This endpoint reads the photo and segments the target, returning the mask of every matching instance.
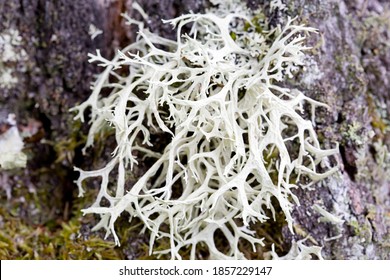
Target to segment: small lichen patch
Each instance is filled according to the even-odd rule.
[[[18,81],[17,77],[13,73],[17,62],[22,62],[27,60],[27,54],[25,50],[21,47],[22,43],[22,38],[19,34],[18,30],[12,29],[3,31],[0,35],[0,88],[5,88],[9,89],[13,87]]]
[[[22,151],[24,144],[22,139],[20,135],[14,119],[14,115],[10,114],[7,121],[9,125],[12,125],[7,131],[0,135],[0,170],[4,168],[4,170],[17,168],[26,167],[27,157]]]
[[[282,0],[271,0],[270,3],[270,10],[273,11],[277,9],[280,9],[278,10],[283,11],[287,9],[286,3],[285,5]]]
[[[341,224],[345,222],[339,217],[327,211],[320,206],[316,204],[314,204],[311,208],[322,216],[319,220],[325,222],[329,222],[335,224]]]
[[[317,63],[311,56],[307,56],[306,58],[305,65],[303,68],[302,78],[302,82],[310,88],[319,80],[323,77],[323,73],[319,68]]]
[[[93,24],[91,23],[89,26],[88,34],[90,35],[92,40],[93,40],[98,36],[104,33],[103,32],[103,31],[99,29]]]

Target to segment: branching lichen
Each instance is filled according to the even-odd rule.
[[[290,251],[285,256],[281,257],[280,257],[276,254],[274,250],[274,245],[270,254],[272,257],[272,259],[281,260],[309,260],[313,258],[313,256],[314,256],[319,259],[323,259],[321,253],[322,248],[318,246],[307,246],[303,244],[307,239],[306,237],[305,239],[297,241],[293,241],[292,244]]]
[[[107,125],[114,129],[117,146],[112,154],[112,160],[99,170],[87,171],[76,168],[81,174],[77,182],[81,196],[84,192],[83,182],[90,178],[102,177],[101,188],[96,202],[82,212],[100,214],[101,220],[95,229],[103,228],[119,242],[114,227],[115,221],[124,212],[140,219],[150,233],[150,253],[157,238],[169,237],[171,249],[156,253],[170,253],[172,258],[181,259],[180,250],[191,246],[191,258],[195,258],[197,245],[206,245],[212,258],[245,258],[238,246],[241,239],[253,244],[253,250],[264,241],[249,227],[254,223],[264,223],[274,218],[277,206],[283,210],[289,229],[293,231],[292,209],[299,201],[293,190],[299,187],[306,188],[334,173],[337,167],[331,167],[327,157],[336,154],[337,149],[321,149],[314,127],[315,107],[326,105],[309,98],[297,89],[286,88],[278,83],[292,77],[304,62],[305,36],[316,29],[296,24],[294,19],[288,19],[284,27],[269,28],[269,24],[261,23],[261,29],[253,27],[253,13],[233,1],[227,5],[221,3],[204,14],[188,14],[163,22],[176,28],[176,40],[169,40],[151,32],[140,23],[137,40],[117,54],[111,61],[102,57],[99,51],[94,55],[90,54],[90,62],[97,62],[105,68],[96,81],[90,98],[72,110],[78,112],[75,118],[83,121],[86,110],[91,110],[91,125],[85,149],[93,145],[95,136]],[[154,162],[133,187],[128,189],[126,172],[138,163],[139,157],[155,158]],[[164,132],[171,140],[162,152],[155,150],[150,135],[157,132]],[[215,234],[217,230],[224,234],[229,244],[229,251],[221,252],[215,244]],[[312,120],[304,119],[306,105],[310,107]],[[176,184],[183,186],[179,194],[173,189]],[[115,184],[115,192],[111,192],[108,184]],[[184,33],[184,28],[192,28],[188,34]]]

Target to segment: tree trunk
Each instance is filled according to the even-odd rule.
[[[122,247],[103,246],[90,231],[95,222],[93,218],[81,217],[80,210],[93,200],[79,199],[73,182],[77,177],[72,166],[99,166],[105,159],[82,155],[81,150],[88,126],[74,121],[69,109],[89,96],[94,74],[100,71],[97,66],[88,63],[87,53],[100,49],[104,57],[112,57],[116,49],[120,49],[135,39],[135,30],[125,24],[120,14],[126,12],[136,19],[141,19],[139,14],[132,10],[132,1],[87,0],[83,1],[49,0],[0,0],[0,36],[15,36],[16,30],[22,38],[11,46],[17,60],[0,58],[0,73],[11,73],[12,82],[0,84],[0,133],[4,133],[12,126],[7,119],[10,114],[15,114],[18,128],[24,139],[25,146],[24,153],[28,155],[27,168],[0,171],[0,183],[2,187],[0,194],[0,233],[16,250],[0,248],[1,258],[67,258],[99,258],[98,251],[103,258],[142,258],[148,256],[143,244],[147,238],[129,233],[123,233]],[[306,72],[301,74],[294,83],[306,95],[330,105],[329,111],[320,111],[316,128],[321,141],[329,147],[339,142],[340,152],[337,159],[340,165],[340,173],[320,183],[311,191],[298,189],[296,193],[302,203],[293,213],[296,234],[292,235],[285,225],[281,225],[279,254],[287,253],[293,239],[298,240],[310,235],[310,240],[323,247],[324,257],[328,259],[388,259],[390,254],[390,10],[385,0],[337,1],[316,1],[294,0],[287,4],[287,11],[266,12],[275,21],[285,16],[299,17],[299,21],[319,30],[318,35],[310,36],[309,45],[315,46]],[[170,38],[175,37],[175,31],[161,23],[161,19],[169,19],[188,11],[199,12],[211,4],[200,0],[183,1],[171,0],[156,1],[140,0],[138,2],[149,15],[148,27],[153,31]],[[313,202],[342,218],[344,223],[317,222],[321,216],[312,209]],[[59,235],[71,237],[72,233],[80,236],[62,249],[55,246]],[[94,253],[80,256],[70,253],[72,246],[93,247]],[[264,8],[269,1],[249,1],[248,6],[252,8]],[[22,238],[25,247],[17,247],[15,238]],[[104,32],[91,39],[95,27]],[[52,240],[46,244],[42,241],[42,234]],[[35,242],[28,239],[30,233],[37,235]],[[262,258],[262,254],[250,254],[250,258]],[[34,253],[25,248],[42,248]],[[0,55],[4,55],[4,47],[0,42]],[[87,243],[92,237],[95,243]],[[95,152],[102,148],[94,147]]]

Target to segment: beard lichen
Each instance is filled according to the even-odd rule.
[[[265,223],[276,216],[275,209],[280,207],[289,228],[293,233],[292,209],[300,203],[293,190],[297,188],[306,188],[334,173],[338,167],[331,167],[328,157],[337,153],[337,149],[322,149],[314,130],[315,107],[327,106],[306,96],[298,89],[281,86],[281,82],[292,77],[304,62],[305,51],[309,49],[304,43],[307,34],[317,30],[296,24],[296,20],[288,18],[284,26],[271,27],[264,21],[253,24],[254,12],[233,1],[227,4],[217,3],[204,14],[187,14],[163,22],[176,28],[176,40],[165,39],[151,32],[140,23],[130,19],[129,23],[138,25],[139,31],[136,41],[122,50],[110,61],[99,54],[89,54],[90,60],[105,68],[94,83],[92,95],[83,103],[72,109],[78,113],[75,118],[84,121],[85,111],[90,110],[90,128],[85,150],[93,145],[95,136],[106,126],[114,128],[117,147],[112,151],[112,160],[99,170],[87,171],[76,168],[80,173],[77,183],[81,197],[84,192],[83,181],[101,176],[100,190],[95,202],[88,208],[83,210],[84,214],[99,214],[101,219],[94,229],[104,228],[120,244],[114,226],[116,220],[124,212],[141,220],[145,230],[150,232],[150,253],[171,254],[172,259],[181,259],[180,249],[191,248],[190,258],[195,259],[198,245],[207,247],[210,259],[245,258],[239,248],[240,239],[250,243],[254,251],[258,245],[264,245],[263,238],[250,229],[252,223]],[[127,187],[127,175],[143,156],[153,158],[153,163],[131,188]],[[162,151],[156,151],[150,139],[154,132],[165,132],[170,141]],[[155,252],[152,248],[157,238],[169,238],[170,249]],[[222,252],[216,245],[215,232],[225,235],[229,250]],[[303,118],[306,107],[311,108],[312,121]],[[109,191],[109,184],[115,184],[115,193]],[[190,28],[190,32],[184,33],[185,28]]]

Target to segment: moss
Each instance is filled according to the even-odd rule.
[[[122,259],[126,258],[121,248],[115,246],[114,241],[104,240],[102,232],[91,232],[90,225],[96,223],[94,217],[83,218],[80,209],[90,205],[97,191],[93,189],[83,198],[76,198],[76,189],[73,185],[70,171],[63,167],[72,163],[77,149],[84,139],[80,123],[76,121],[67,141],[47,142],[43,145],[54,147],[53,161],[46,162],[36,169],[30,168],[26,171],[37,185],[26,182],[22,176],[23,170],[14,170],[0,175],[8,178],[7,186],[3,186],[10,193],[7,199],[4,191],[0,191],[0,259]],[[34,160],[34,151],[28,151],[31,163],[35,165]],[[139,232],[128,230],[126,235],[138,235]],[[143,250],[139,255],[144,255],[148,252]]]
[[[57,222],[58,229],[51,232],[50,228],[43,225],[32,225],[25,222],[18,218],[12,217],[1,207],[0,214],[4,222],[0,234],[0,259],[81,259],[122,259],[121,251],[114,248],[115,246],[113,242],[106,241],[102,239],[97,235],[93,235],[86,239],[82,237],[79,233],[81,225],[81,220],[80,216],[76,217],[66,222]]]
[[[236,33],[232,31],[231,33],[230,31],[230,35],[233,40],[236,41],[237,37],[237,34]]]
[[[370,244],[368,243],[372,242],[372,229],[369,221],[367,220],[369,219],[365,219],[364,222],[358,222],[357,220],[353,220],[348,223],[348,224],[353,231],[354,235],[358,237],[360,242]]]
[[[263,28],[266,21],[267,23],[267,18],[265,14],[261,11],[258,11],[256,15],[251,19],[251,23],[247,22],[246,22],[244,27],[244,31],[249,31],[252,27],[256,33],[262,34],[264,32]]]

